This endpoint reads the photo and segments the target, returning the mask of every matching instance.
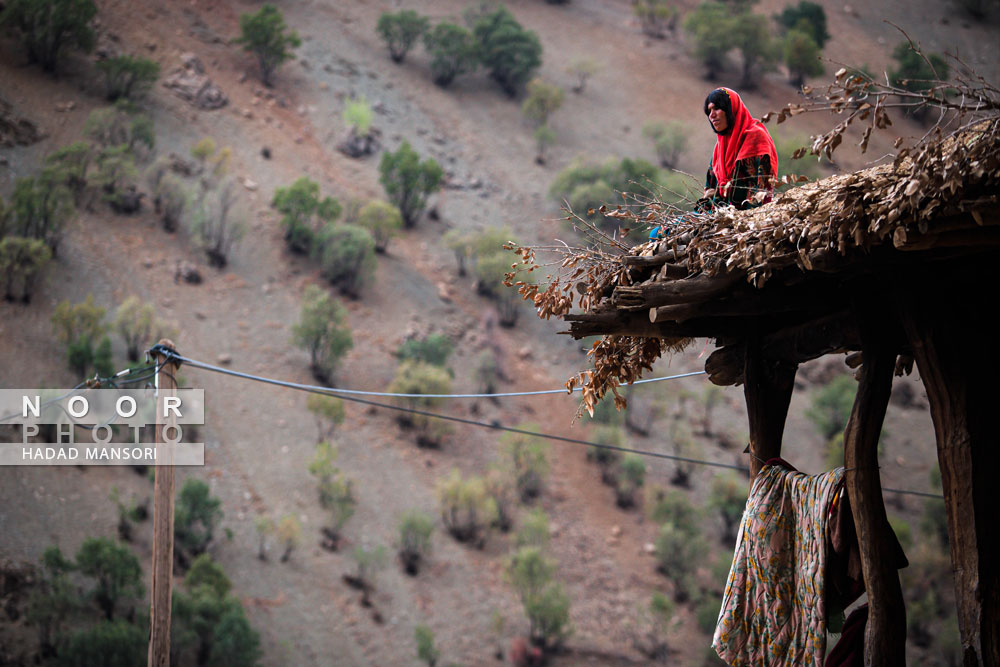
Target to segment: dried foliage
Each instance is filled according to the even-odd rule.
[[[568,219],[585,232],[589,247],[507,245],[519,258],[504,282],[533,303],[540,318],[574,319],[649,309],[639,295],[627,303],[612,298],[616,288],[695,278],[731,278],[736,286],[744,282],[759,288],[780,271],[797,267],[803,271],[841,271],[879,246],[907,250],[930,249],[941,235],[947,235],[947,245],[975,244],[975,233],[995,220],[983,218],[983,212],[996,209],[1000,179],[1000,90],[974,74],[961,75],[950,81],[924,81],[919,92],[888,82],[882,83],[842,68],[823,94],[805,88],[806,101],[764,116],[780,123],[800,113],[825,110],[844,117],[831,131],[811,138],[811,145],[797,151],[797,158],[807,153],[831,159],[853,125],[861,128],[859,147],[866,151],[872,132],[892,127],[891,114],[919,107],[938,111],[937,120],[924,136],[906,146],[898,138],[894,160],[858,172],[836,175],[786,191],[764,206],[742,212],[728,207],[700,215],[664,202],[665,197],[632,197],[622,205],[598,209],[621,224],[622,237],[609,236],[570,210]],[[616,387],[639,379],[663,353],[685,348],[690,338],[657,338],[632,335],[632,327],[620,324],[589,332],[605,334],[589,352],[594,368],[579,373],[566,383],[567,390],[582,386],[582,409],[592,414],[595,404],[610,390],[620,408],[626,403]],[[660,224],[670,230],[667,237],[630,247],[623,238],[630,230],[642,232]],[[546,273],[546,279],[533,282],[518,279],[522,273]],[[778,186],[809,180],[789,174],[780,178]],[[535,252],[555,256],[551,262],[540,263]],[[645,263],[635,257],[666,259]]]

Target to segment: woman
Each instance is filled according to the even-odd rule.
[[[705,100],[704,111],[717,137],[717,141],[706,177],[704,197],[696,202],[694,210],[698,212],[708,212],[719,206],[730,205],[741,210],[757,207],[770,201],[773,193],[773,180],[777,173],[778,160],[775,145],[763,123],[753,118],[736,92],[726,88],[719,88],[712,91]],[[650,234],[651,239],[661,238],[669,232],[663,227],[655,227]]]
[[[720,205],[731,205],[741,210],[755,207],[770,201],[773,193],[773,180],[777,174],[778,160],[775,145],[763,123],[753,118],[736,92],[726,88],[719,88],[712,91],[705,100],[704,111],[718,138],[706,178],[704,198],[697,202],[696,211],[709,211]]]

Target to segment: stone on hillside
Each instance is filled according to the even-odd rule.
[[[163,85],[172,90],[180,97],[200,109],[213,109],[220,108],[228,104],[228,98],[218,86],[212,82],[205,73],[204,66],[198,57],[191,53],[187,53],[181,56],[182,66],[170,73],[163,81]]]
[[[180,260],[175,266],[174,283],[182,281],[191,284],[199,284],[203,281],[200,273],[195,265],[189,261],[185,260]]]
[[[16,145],[28,146],[41,140],[45,135],[35,123],[24,117],[18,116],[10,105],[0,99],[0,147],[12,147]]]
[[[379,146],[379,141],[380,131],[372,127],[366,135],[359,135],[352,129],[347,130],[341,137],[336,146],[339,151],[353,158],[358,158],[376,152]]]

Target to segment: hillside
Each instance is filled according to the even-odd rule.
[[[542,165],[519,99],[508,99],[482,70],[442,89],[432,84],[428,58],[419,46],[397,65],[374,30],[380,14],[408,5],[436,21],[460,18],[469,3],[444,0],[280,3],[286,21],[303,39],[293,58],[276,69],[273,89],[260,84],[254,59],[229,41],[240,33],[239,16],[259,8],[249,2],[98,1],[98,50],[140,54],[161,64],[161,78],[143,104],[154,121],[157,154],[184,157],[206,136],[232,153],[229,169],[248,230],[222,270],[210,266],[183,220],[179,232],[165,233],[148,197],[138,215],[117,215],[101,202],[77,212],[29,305],[0,301],[0,387],[72,387],[81,379],[67,369],[65,347],[53,334],[51,318],[59,301],[81,302],[90,294],[110,315],[128,296],[136,296],[177,327],[177,351],[190,358],[291,382],[313,383],[309,354],[291,342],[307,285],[323,286],[345,308],[354,343],[334,375],[336,386],[382,392],[393,382],[401,343],[439,332],[452,341],[452,391],[477,393],[477,360],[490,351],[502,368],[501,393],[557,388],[588,363],[581,346],[523,306],[516,327],[499,327],[496,303],[477,293],[473,276],[461,276],[443,236],[451,229],[473,232],[508,227],[524,243],[543,244],[572,237],[547,191],[556,174],[578,156],[657,159],[641,128],[648,120],[681,120],[689,127],[689,142],[676,167],[700,180],[715,140],[700,109],[705,95],[716,84],[739,88],[735,58],[714,83],[688,52],[682,30],[662,41],[644,36],[626,0],[575,0],[565,5],[526,0],[507,3],[519,22],[537,32],[544,51],[539,76],[566,89],[566,103],[551,118],[556,137]],[[515,533],[493,532],[481,550],[455,541],[441,526],[435,487],[454,468],[479,476],[502,457],[506,441],[500,432],[456,423],[438,448],[420,448],[390,410],[346,403],[344,423],[336,429],[337,465],[353,482],[357,504],[336,553],[321,546],[326,519],[309,472],[317,431],[305,394],[185,367],[183,381],[206,392],[205,467],[178,471],[178,486],[189,477],[205,480],[225,512],[210,553],[224,568],[261,642],[263,665],[416,665],[415,625],[431,627],[444,664],[497,664],[493,652],[529,630],[518,595],[505,573]],[[677,581],[657,572],[652,548],[660,527],[647,513],[651,500],[624,511],[580,444],[550,443],[548,484],[534,504],[548,515],[556,580],[567,588],[573,634],[551,664],[648,664],[630,642],[632,624],[655,590],[676,597]],[[404,142],[443,165],[447,184],[429,201],[437,217],[424,216],[378,256],[374,281],[352,299],[328,288],[315,262],[287,251],[272,199],[276,190],[306,175],[342,204],[382,197],[377,154],[354,159],[337,150],[347,100],[363,96],[371,104],[384,151]],[[112,486],[137,501],[151,495],[152,484],[126,467],[8,467],[0,473],[0,563],[36,562],[50,544],[72,555],[88,536],[116,536],[117,509],[107,497]],[[921,0],[905,8],[878,0],[856,7],[824,1],[831,37],[823,56],[846,64],[888,68],[900,34],[882,18],[897,23],[932,51],[954,50],[990,80],[1000,80],[998,11],[981,23],[965,18],[956,7]],[[0,197],[10,198],[16,180],[36,172],[47,154],[80,138],[89,113],[107,104],[93,56],[70,52],[56,78],[26,64],[16,38],[0,34],[0,98],[40,127],[46,136],[32,145],[0,148]],[[713,390],[703,375],[634,388],[630,410],[649,435],[625,431],[627,448],[679,454],[678,429],[691,432],[686,456],[742,466],[747,427],[741,390]],[[930,491],[935,458],[933,428],[916,378],[897,378],[887,420],[881,475],[886,488]],[[534,422],[545,432],[586,441],[598,436],[572,397],[558,396],[455,400],[434,408],[456,417],[508,426]],[[695,466],[687,486],[679,485],[674,461],[647,458],[645,486],[678,490],[705,514],[698,524],[708,548],[689,576],[711,597],[733,549],[708,501],[721,469]],[[432,553],[418,577],[406,576],[394,558],[378,573],[370,609],[341,577],[354,571],[354,547],[383,545],[394,555],[400,516],[415,507],[436,518]],[[806,414],[819,391],[835,377],[851,373],[840,359],[824,359],[801,368],[785,434],[786,458],[808,473],[824,470],[828,445]],[[229,100],[220,110],[196,109],[161,84],[192,53]],[[678,602],[667,635],[673,664],[702,664],[711,638],[698,626],[697,599]],[[943,665],[958,636],[949,591],[927,625],[937,637],[909,645],[911,664]],[[273,539],[267,563],[257,558],[256,516],[300,520],[303,542],[286,563]],[[37,639],[24,618],[0,617],[0,662],[31,665]],[[782,106],[797,94],[778,70],[743,95],[754,116]],[[888,511],[921,545],[925,498],[886,493]],[[891,152],[894,134],[874,135],[866,156],[842,147],[831,170],[856,170]],[[702,341],[653,369],[660,376],[701,370],[711,343]],[[806,113],[771,131],[803,139],[836,123],[831,117]],[[572,93],[568,65],[586,55],[601,65],[582,93]],[[148,591],[152,535],[148,521],[137,525],[131,547],[143,564]],[[174,276],[178,262],[193,263],[204,281],[189,285]],[[893,128],[898,136],[920,136],[924,126],[900,117]],[[761,0],[754,11],[770,16],[785,7],[779,0]],[[115,369],[125,366],[125,345],[112,336]],[[904,589],[908,604],[924,605],[926,589]],[[946,559],[932,576],[950,581]],[[532,507],[517,507],[518,526]]]

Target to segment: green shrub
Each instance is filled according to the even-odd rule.
[[[714,80],[725,66],[727,53],[733,49],[734,45],[729,29],[731,24],[731,8],[725,3],[712,1],[703,2],[685,17],[684,28],[691,38],[694,57],[706,67],[706,79]]]
[[[454,350],[454,344],[448,336],[439,333],[429,335],[423,338],[411,338],[402,343],[396,353],[401,362],[410,360],[422,362],[443,368],[447,366],[448,359]]]
[[[219,521],[223,516],[220,499],[212,495],[208,485],[203,481],[196,478],[187,478],[176,501],[174,520],[175,543],[181,553],[181,559],[187,556],[194,557],[205,552],[214,539],[214,531]]]
[[[318,235],[314,251],[320,263],[322,276],[344,294],[356,298],[366,286],[373,282],[376,267],[375,240],[367,229],[354,225],[346,224],[328,225]]]
[[[487,472],[485,479],[487,493],[494,502],[496,510],[494,520],[491,526],[503,532],[508,532],[513,525],[515,509],[518,504],[518,500],[514,483],[510,476],[498,466],[491,466]]]
[[[680,157],[686,148],[691,129],[679,121],[650,121],[643,126],[643,135],[654,142],[656,153],[661,166],[670,169],[675,168]]]
[[[537,547],[542,550],[547,547],[550,537],[550,533],[548,517],[544,510],[540,508],[535,508],[529,512],[522,522],[516,536],[516,544],[518,547],[529,546]]]
[[[353,483],[333,464],[338,454],[336,448],[326,441],[317,444],[315,455],[309,466],[309,472],[317,478],[318,486],[319,503],[329,514],[330,521],[324,531],[335,550],[339,544],[343,526],[354,513],[357,502],[353,492]]]
[[[557,651],[572,633],[569,617],[570,600],[562,585],[558,583],[550,583],[544,589],[525,598],[523,602],[526,615],[529,621],[529,632],[532,642],[551,652]]]
[[[629,453],[624,456],[619,465],[616,488],[616,501],[618,506],[622,508],[628,508],[635,506],[636,494],[645,482],[646,467],[645,462],[640,455]]]
[[[351,331],[344,321],[346,317],[343,307],[332,299],[330,295],[318,287],[311,285],[305,289],[299,322],[292,327],[293,341],[296,345],[309,351],[312,372],[319,380],[328,380],[335,370],[340,360],[353,345]]]
[[[357,224],[371,233],[375,241],[375,251],[379,253],[385,252],[392,237],[396,235],[402,226],[402,216],[398,208],[387,202],[375,199],[369,202],[361,208],[358,215]]]
[[[760,73],[772,69],[780,54],[780,45],[773,39],[769,22],[766,16],[752,13],[747,9],[731,16],[729,29],[735,48],[740,51],[742,58],[742,74],[740,85],[745,89],[751,89],[756,87]]]
[[[522,113],[537,126],[547,126],[550,115],[562,106],[564,99],[564,91],[558,86],[546,82],[536,77],[527,84],[527,91],[528,95],[522,106]]]
[[[9,236],[0,240],[0,286],[6,299],[10,301],[19,300],[25,303],[29,303],[39,277],[52,258],[52,250],[41,240]]]
[[[550,197],[560,203],[567,202],[572,210],[582,218],[601,227],[610,232],[618,229],[618,223],[613,219],[607,218],[598,210],[605,204],[612,208],[621,201],[620,193],[626,194],[651,195],[656,191],[656,184],[663,179],[659,169],[645,160],[624,158],[619,162],[611,158],[599,164],[582,160],[578,158],[556,176],[549,190]]]
[[[457,76],[475,71],[478,63],[476,42],[471,32],[465,28],[449,22],[441,22],[424,35],[424,46],[431,58],[430,67],[434,83],[442,87],[448,87]]]
[[[106,93],[108,99],[114,101],[120,98],[136,100],[144,96],[156,81],[160,73],[160,65],[154,61],[141,57],[124,55],[107,58],[97,63],[97,68],[105,75]]]
[[[105,309],[96,305],[91,294],[85,301],[72,306],[67,299],[58,304],[51,318],[56,337],[66,346],[70,368],[79,376],[85,375],[94,362],[93,346],[96,339],[103,334],[106,328],[104,324]]]
[[[926,93],[935,97],[941,97],[945,91],[929,92],[934,88],[950,78],[950,65],[939,53],[921,53],[914,49],[907,40],[898,44],[893,51],[893,57],[899,67],[889,72],[889,78],[892,84],[914,93]],[[927,115],[927,106],[913,106],[907,108],[908,113],[921,120]]]
[[[376,27],[376,31],[386,43],[389,49],[392,60],[397,63],[402,63],[407,53],[421,36],[426,32],[429,25],[429,19],[416,13],[412,10],[401,10],[395,13],[385,12],[379,18]]]
[[[426,206],[427,197],[440,189],[443,176],[443,171],[438,163],[430,157],[421,162],[418,154],[411,148],[409,143],[404,141],[396,152],[385,151],[379,163],[380,180],[390,202],[400,210],[405,228],[411,228],[415,225]]]
[[[713,479],[711,494],[709,500],[709,506],[716,511],[722,520],[723,526],[722,540],[724,544],[735,543],[737,530],[742,519],[746,504],[747,496],[747,486],[745,481],[731,474],[724,476],[718,476]]]
[[[307,399],[307,409],[316,418],[318,433],[317,442],[329,441],[332,437],[335,430],[344,420],[345,414],[343,400],[332,396],[310,393]]]
[[[398,552],[405,571],[412,576],[417,574],[421,561],[427,557],[431,550],[431,537],[433,530],[433,522],[430,516],[418,510],[410,510],[403,515],[398,523],[399,535]]]
[[[463,479],[458,469],[453,469],[447,478],[440,481],[436,488],[440,504],[440,510],[443,524],[450,534],[461,542],[470,542],[481,548],[485,543],[489,530],[496,516],[496,504],[487,492],[486,485],[483,479],[478,477]]]
[[[103,537],[99,538],[89,538],[84,541],[76,555],[75,569],[81,574],[93,578],[96,585],[87,593],[96,603],[107,621],[113,621],[120,601],[141,599],[145,592],[142,580],[142,569],[138,560],[128,547]]]
[[[138,111],[136,107],[126,100],[120,100],[114,105],[93,110],[84,125],[84,135],[97,146],[97,162],[101,161],[101,154],[105,153],[105,159],[111,156],[120,156],[144,159],[155,146],[155,135],[152,118],[148,114]]]
[[[556,135],[554,131],[547,125],[542,125],[537,127],[533,134],[536,144],[537,151],[536,160],[537,164],[545,164],[545,153],[548,147],[555,143]]]
[[[97,8],[93,0],[9,0],[0,14],[0,26],[17,28],[30,62],[41,64],[46,71],[55,73],[61,53],[66,48],[76,48],[89,53],[96,43],[96,36],[91,24],[97,13]]]
[[[367,136],[371,129],[373,114],[372,107],[365,97],[362,97],[350,100],[346,103],[343,115],[343,120],[345,124],[355,135],[360,137]]]
[[[565,71],[577,79],[577,84],[572,87],[573,92],[578,93],[582,93],[585,89],[587,81],[600,70],[600,66],[593,58],[586,57],[573,60]]]
[[[669,654],[668,633],[675,610],[675,605],[668,597],[659,592],[653,592],[648,606],[640,608],[638,617],[632,633],[632,645],[641,653],[650,660],[665,661]]]
[[[294,550],[301,543],[301,525],[297,517],[291,513],[282,517],[277,526],[276,530],[279,541],[283,546],[284,550],[280,560],[286,563],[290,558]]]
[[[663,39],[670,33],[675,32],[679,13],[676,7],[669,5],[666,0],[637,0],[633,5],[633,11],[639,20],[644,33],[654,38]]]
[[[79,208],[84,204],[88,186],[88,173],[94,154],[93,146],[88,141],[78,141],[58,149],[45,157],[45,165],[41,176],[43,181],[55,183],[67,187],[72,194],[74,204]]]
[[[342,210],[338,201],[330,196],[320,199],[319,185],[306,177],[301,177],[291,185],[276,190],[271,205],[282,214],[282,225],[286,243],[292,252],[305,253],[312,251],[321,224],[331,223],[338,218]]]
[[[839,375],[823,387],[814,393],[810,407],[806,411],[807,418],[812,421],[824,441],[828,441],[836,435],[843,432],[851,413],[857,389],[857,382],[849,375]]]
[[[621,456],[620,452],[610,447],[625,447],[625,435],[620,425],[604,424],[592,430],[591,440],[600,445],[609,445],[605,447],[590,446],[587,451],[587,460],[599,465],[601,469],[602,480],[605,484],[617,485],[618,463]]]
[[[206,254],[210,265],[219,268],[226,267],[233,246],[245,235],[246,225],[237,206],[237,197],[233,181],[217,185],[214,189],[204,193],[196,205],[190,229],[196,243]]]
[[[536,436],[510,432],[501,437],[506,465],[512,476],[515,487],[522,502],[529,502],[540,495],[544,487],[549,468],[547,459],[549,447],[546,441]],[[537,424],[520,424],[519,429],[536,432],[540,430]]]
[[[705,556],[707,550],[703,540],[697,532],[684,529],[669,521],[662,525],[654,543],[655,555],[658,571],[667,576],[674,582],[676,598],[678,602],[684,602],[689,599],[695,588],[694,577],[697,566]]]
[[[420,624],[415,627],[415,639],[417,646],[417,658],[431,667],[435,667],[437,661],[440,657],[440,651],[435,647],[434,640],[434,635],[430,628],[425,625]]]
[[[17,179],[11,196],[9,209],[2,224],[4,236],[13,236],[44,241],[55,257],[67,222],[75,210],[70,190],[48,174],[39,177],[26,177]]]
[[[818,48],[822,48],[830,37],[828,32],[825,11],[822,6],[808,0],[802,0],[795,6],[789,5],[775,18],[786,31],[800,30],[809,35]]]
[[[105,667],[132,667],[145,663],[147,656],[148,642],[146,629],[119,618],[115,621],[104,620],[89,628],[74,632],[60,649],[55,664],[59,667],[90,667],[94,665]]]
[[[825,71],[820,58],[820,46],[816,43],[811,35],[799,29],[792,29],[787,32],[783,41],[783,59],[791,75],[791,83],[797,87],[801,87],[804,83],[806,77],[819,76]]]
[[[55,651],[55,646],[62,636],[63,625],[70,616],[83,605],[80,594],[70,575],[75,568],[75,563],[65,558],[58,546],[52,546],[45,550],[40,559],[40,566],[37,570],[37,585],[28,596],[26,615],[27,622],[37,628],[40,648],[43,655],[52,655]]]
[[[448,394],[451,390],[451,375],[444,369],[422,361],[404,361],[400,365],[393,381],[388,388],[388,392],[404,394]],[[405,427],[412,427],[416,430],[417,444],[422,447],[438,447],[449,429],[443,421],[419,414],[401,413],[398,421]],[[397,399],[400,405],[412,409],[426,411],[441,405],[442,398],[410,396]]]
[[[696,610],[696,618],[699,629],[704,633],[708,635],[712,635],[716,629],[720,608],[719,599],[711,595],[703,595],[698,603]]]
[[[176,328],[164,322],[157,317],[153,305],[149,303],[142,303],[137,296],[129,296],[118,307],[112,327],[121,337],[126,347],[127,355],[129,362],[138,362],[140,349],[153,344],[163,338],[174,338],[177,334]]]
[[[474,24],[473,33],[477,41],[480,60],[489,71],[491,76],[509,96],[515,95],[526,82],[530,80],[534,72],[541,64],[542,47],[537,35],[532,31],[524,29],[504,6],[499,6],[493,10],[482,15]]]
[[[360,583],[364,590],[366,599],[369,590],[374,588],[377,572],[385,567],[387,560],[386,548],[382,545],[371,547],[364,545],[357,545],[351,554],[355,563],[355,580]]]
[[[256,14],[241,14],[240,19],[241,35],[233,43],[243,45],[245,51],[249,52],[257,58],[262,82],[269,88],[272,84],[273,71],[283,62],[293,57],[290,49],[299,47],[302,42],[295,31],[286,32],[286,25],[280,11],[272,5],[265,3]]]
[[[479,392],[484,393],[495,393],[501,376],[500,369],[495,353],[490,350],[483,350],[477,357],[474,371],[474,375]]]

